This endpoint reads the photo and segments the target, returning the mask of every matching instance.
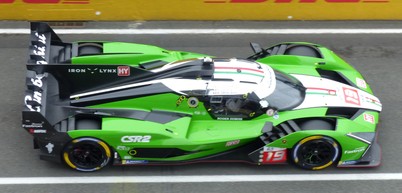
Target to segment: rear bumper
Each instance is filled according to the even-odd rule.
[[[42,136],[38,136],[37,134],[34,134],[34,147],[35,149],[39,149],[40,153],[39,155],[41,160],[45,160],[55,162],[60,162],[62,161],[61,156],[64,149],[66,145],[72,139],[66,134],[68,133],[55,133],[54,135],[50,136],[46,136],[46,134],[42,134]]]

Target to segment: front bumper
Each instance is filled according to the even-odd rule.
[[[338,167],[377,167],[381,164],[382,154],[381,146],[378,144],[377,139],[377,134],[376,134],[374,139],[368,149],[360,159],[358,160],[341,161],[338,163]]]

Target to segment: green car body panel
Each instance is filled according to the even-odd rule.
[[[31,101],[35,94],[25,96],[25,109],[23,113],[23,127],[34,135],[36,145],[41,149],[41,158],[56,161],[64,161],[72,168],[83,171],[92,171],[102,168],[109,159],[116,165],[176,164],[204,161],[240,161],[257,164],[283,163],[291,161],[306,169],[322,169],[335,162],[340,167],[373,167],[379,165],[381,152],[376,140],[376,131],[381,105],[360,73],[330,50],[322,46],[304,42],[291,42],[283,43],[263,49],[254,43],[255,54],[246,60],[234,59],[222,59],[202,54],[168,50],[154,46],[133,43],[82,41],[69,44],[63,43],[47,25],[42,23],[32,23],[33,38],[39,39],[43,33],[47,38],[46,56],[38,59],[38,46],[30,49],[36,51],[30,56],[35,60],[28,63],[28,70],[36,73],[27,77],[40,82],[41,90],[43,79],[38,74],[49,73],[45,76],[48,81],[47,90],[40,94],[49,93],[53,87],[58,98],[41,96],[41,108]],[[187,69],[203,65],[214,68],[213,72],[218,78],[218,69],[222,77],[235,76],[239,74],[252,80],[266,79],[268,73],[275,74],[278,86],[280,76],[289,78],[282,83],[293,82],[291,86],[302,93],[300,100],[292,106],[288,106],[271,108],[270,95],[263,100],[253,100],[251,92],[231,94],[241,100],[254,102],[250,110],[245,112],[239,111],[223,114],[217,107],[216,101],[226,101],[225,108],[229,108],[229,93],[209,95],[193,91],[168,89],[184,83],[187,79],[166,73],[175,73],[175,66],[183,66],[183,74],[190,73]],[[130,68],[132,74],[122,74],[129,77],[136,73],[140,75],[144,71],[144,79],[134,77],[131,82],[112,82],[104,81],[108,86],[100,87],[94,83],[93,87],[87,87],[74,90],[74,79],[85,75],[89,83],[95,75],[102,77],[102,72],[113,72],[112,66]],[[77,144],[84,143],[78,139],[91,139],[88,144],[95,141],[108,158],[95,168],[81,166],[75,161],[71,152],[81,150]],[[328,161],[320,165],[318,160],[309,159],[312,164],[305,167],[300,162],[307,144],[322,144],[331,155]],[[313,85],[320,81],[338,85],[327,89],[304,85]],[[59,52],[53,60],[46,58],[52,50],[57,48]],[[63,83],[63,78],[55,72],[65,70],[65,78],[73,83]],[[203,74],[190,80],[195,84],[206,79]],[[54,111],[56,115],[48,115],[52,105],[57,106],[62,113]],[[60,56],[67,46],[71,47],[71,55]],[[268,67],[247,68],[247,62]],[[70,88],[67,97],[63,96],[61,86]],[[342,100],[331,105],[331,96]],[[321,96],[324,102],[315,105],[316,98]],[[142,90],[131,90],[134,94],[130,95],[125,92],[135,87]],[[32,124],[41,120],[42,124],[35,129]],[[48,67],[38,70],[41,63],[46,63]],[[172,75],[175,82],[167,84],[164,80],[171,81]],[[228,67],[232,63],[245,66]],[[147,78],[159,73],[158,78]],[[52,79],[58,86],[51,86]],[[106,66],[109,71],[99,70]],[[320,157],[313,153],[309,157]],[[246,84],[254,85],[240,78]],[[74,127],[69,123],[75,121]],[[228,72],[234,68],[238,70]]]
[[[103,56],[101,57],[98,55],[91,55],[71,58],[73,64],[97,64],[95,65],[104,64],[120,64],[137,66],[142,63],[151,62],[157,60],[161,60],[167,62],[171,62],[181,60],[196,58],[202,57],[207,55],[187,52],[173,51],[166,50],[155,46],[140,44],[117,42],[98,42],[103,44]]]

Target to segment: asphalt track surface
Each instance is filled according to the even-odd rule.
[[[22,103],[24,93],[25,67],[27,56],[28,35],[0,35],[0,80],[0,178],[25,177],[42,177],[141,176],[194,176],[225,175],[234,176],[239,175],[326,174],[336,175],[341,174],[351,174],[360,175],[363,180],[366,174],[397,173],[402,173],[402,129],[402,115],[401,111],[402,103],[402,40],[400,34],[386,34],[346,35],[342,34],[302,35],[211,34],[199,35],[190,34],[174,35],[103,35],[61,35],[63,41],[86,40],[102,40],[134,42],[155,45],[169,49],[197,52],[223,57],[246,57],[253,53],[248,46],[248,42],[257,42],[265,46],[288,41],[304,41],[317,43],[329,47],[358,69],[363,75],[383,104],[383,109],[379,126],[379,142],[382,147],[383,153],[382,166],[375,168],[345,169],[332,167],[321,171],[310,172],[298,169],[291,165],[256,166],[237,163],[209,163],[179,166],[119,167],[109,167],[94,173],[82,173],[71,170],[63,165],[39,160],[37,150],[32,149],[32,137],[20,127]],[[247,182],[164,183],[118,183],[96,184],[66,184],[0,185],[0,193],[11,192],[30,192],[34,193],[45,192],[70,193],[79,192],[117,192],[121,193],[136,192],[209,192],[225,192],[242,193],[273,192],[288,193],[292,192],[307,193],[323,192],[330,193],[344,192],[351,193],[393,193],[402,192],[402,180],[368,180],[356,181],[352,180],[332,181],[315,181]],[[225,23],[207,22],[188,23],[184,22],[156,22],[147,24],[139,24],[144,28],[183,28],[187,27],[200,28],[209,28],[218,26],[226,28],[242,27],[247,28],[298,28],[302,27],[323,28],[327,27],[336,28],[365,27],[378,29],[402,26],[400,22],[370,22],[366,23],[354,22],[349,23],[337,22],[255,22],[246,23],[242,22],[229,22]],[[15,26],[28,28],[28,23],[2,22],[0,26],[8,28]],[[119,23],[107,26],[112,27],[116,25],[135,27],[138,23],[125,24]],[[93,27],[98,25],[92,23],[87,26]]]

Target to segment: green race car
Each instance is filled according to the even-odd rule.
[[[109,164],[118,165],[136,165],[179,164],[200,162],[235,161],[260,165],[267,164],[292,163],[304,169],[319,170],[334,164],[339,167],[377,167],[381,160],[381,150],[376,140],[376,129],[382,105],[360,73],[327,48],[315,44],[298,42],[279,44],[265,49],[253,42],[251,46],[255,54],[245,59],[235,58],[221,58],[195,53],[167,50],[154,46],[131,43],[96,41],[63,42],[46,23],[31,23],[30,58],[27,65],[26,91],[22,116],[22,127],[34,136],[34,148],[40,148],[40,159],[67,163],[69,167],[81,171],[96,171]]]

